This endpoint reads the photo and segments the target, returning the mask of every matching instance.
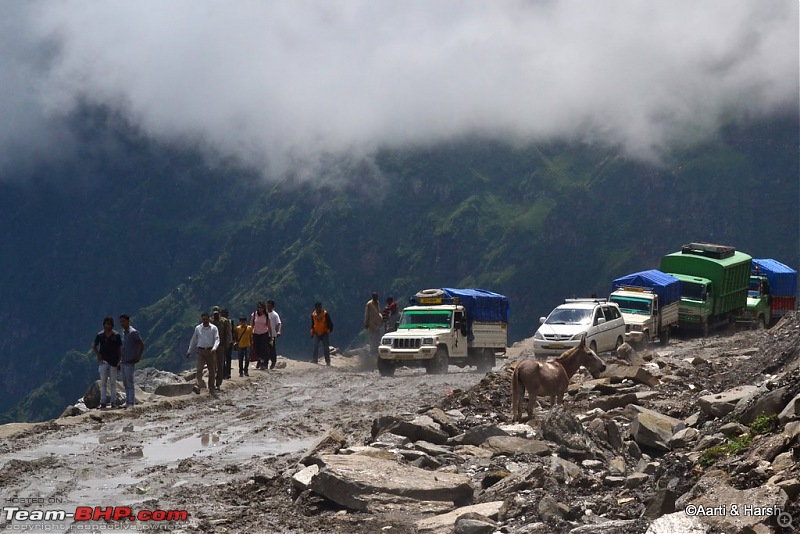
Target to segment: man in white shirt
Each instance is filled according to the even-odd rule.
[[[215,394],[214,389],[215,383],[216,361],[217,350],[220,343],[220,339],[219,332],[216,326],[210,323],[210,318],[208,313],[204,312],[201,315],[202,322],[196,326],[186,354],[186,359],[189,359],[192,353],[196,351],[197,356],[196,367],[196,384],[193,389],[194,393],[199,394],[201,389],[207,387],[202,377],[204,367],[208,367],[208,375],[209,392],[213,397]]]
[[[269,317],[271,328],[270,337],[268,347],[268,359],[269,369],[274,369],[277,361],[277,350],[276,346],[277,338],[281,336],[282,326],[281,320],[278,313],[274,309],[275,304],[273,300],[267,300],[267,312]]]

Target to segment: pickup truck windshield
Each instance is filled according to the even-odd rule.
[[[440,311],[422,310],[407,310],[403,312],[399,325],[399,329],[428,328],[450,328],[451,324],[452,312],[444,310]]]
[[[632,297],[611,296],[610,299],[612,302],[617,303],[621,311],[625,313],[649,315],[650,313],[651,300]]]
[[[591,324],[592,313],[592,309],[584,308],[556,308],[548,317],[545,322],[545,324],[558,324],[581,325],[587,325]]]

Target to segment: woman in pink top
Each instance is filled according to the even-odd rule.
[[[267,370],[267,354],[270,330],[271,332],[269,317],[266,310],[266,305],[264,301],[259,301],[255,312],[251,314],[251,325],[253,329],[253,347],[252,349],[255,354],[257,361],[256,369]]]

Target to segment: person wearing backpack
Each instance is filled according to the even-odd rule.
[[[325,360],[327,366],[330,366],[330,355],[329,336],[333,331],[333,323],[329,313],[322,308],[321,302],[316,302],[314,311],[311,314],[311,322],[310,337],[314,339],[313,357],[310,363],[318,363],[318,350],[321,342],[323,345],[323,352]]]

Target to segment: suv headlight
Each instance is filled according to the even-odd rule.
[[[430,337],[426,338],[423,338],[422,343],[424,345],[434,345],[434,338]]]
[[[388,337],[383,337],[381,340],[381,345],[385,345],[390,346],[392,343],[392,338]]]
[[[545,339],[541,332],[538,330],[537,330],[534,335],[533,338],[537,340],[543,340]]]

